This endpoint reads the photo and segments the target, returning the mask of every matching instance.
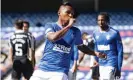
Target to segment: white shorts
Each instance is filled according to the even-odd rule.
[[[115,74],[116,70],[115,67],[109,66],[100,66],[99,71],[100,69],[100,80],[115,80]]]
[[[30,79],[31,80],[68,80],[68,78],[66,74],[61,72],[45,72],[41,70],[35,70],[33,74]]]

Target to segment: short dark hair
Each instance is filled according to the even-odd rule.
[[[89,34],[87,32],[83,32],[82,35],[82,40],[84,36]]]
[[[24,21],[22,22],[28,25],[28,27],[30,27],[30,23],[28,21]]]
[[[72,4],[73,3],[68,2],[64,2],[63,1],[62,6],[69,6],[73,8],[74,13],[73,18],[77,18],[79,15],[78,11],[76,9]]]
[[[23,27],[23,20],[19,19],[18,18],[15,22],[15,24],[18,29],[22,29]]]
[[[64,2],[63,1],[62,6],[69,6],[73,7],[71,3],[69,2]]]
[[[110,23],[110,15],[106,12],[100,12],[98,16],[100,15],[104,16],[106,21],[109,23]]]

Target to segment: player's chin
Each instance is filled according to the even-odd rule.
[[[64,24],[67,25],[69,24],[69,20],[64,20]]]

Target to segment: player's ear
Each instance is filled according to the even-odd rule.
[[[58,17],[60,15],[60,11],[58,11]]]

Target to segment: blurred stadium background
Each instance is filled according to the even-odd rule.
[[[1,62],[0,67],[2,80],[11,80],[10,77],[11,66],[7,67],[5,66],[9,63],[6,59],[8,54],[8,40],[9,36],[11,36],[14,31],[14,21],[17,19],[22,19],[26,20],[30,22],[30,31],[35,37],[37,42],[36,45],[36,57],[38,60],[41,58],[41,54],[43,51],[44,43],[45,37],[44,39],[44,34],[45,24],[48,22],[54,22],[56,21],[58,17],[57,12],[59,5],[64,1],[60,0],[46,0],[48,1],[42,0],[13,0],[2,0],[1,22],[1,37],[0,35],[1,41],[1,51],[0,60]],[[111,18],[110,25],[111,26],[120,31],[120,33],[124,47],[124,58],[122,70],[122,75],[121,80],[133,80],[133,10],[133,6],[131,0],[69,0],[74,6],[79,13],[80,13],[75,24],[74,25],[79,28],[82,32],[87,32],[90,34],[97,28],[96,17],[97,17],[97,13],[101,11],[105,11],[109,13]],[[77,80],[90,80],[90,76],[89,69],[90,58],[87,54],[84,59],[80,65],[79,68],[77,76]]]

